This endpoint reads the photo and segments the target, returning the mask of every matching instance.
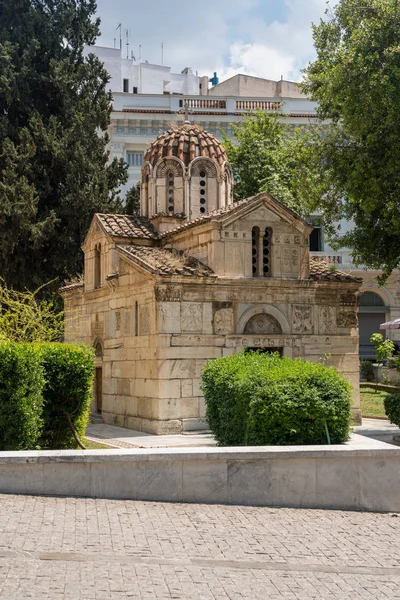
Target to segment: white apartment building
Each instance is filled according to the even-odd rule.
[[[296,83],[284,80],[275,81],[244,75],[237,75],[211,87],[209,76],[194,74],[191,68],[187,67],[180,73],[171,73],[170,67],[149,64],[122,57],[122,52],[118,49],[92,47],[85,51],[95,53],[104,63],[111,77],[110,85],[114,98],[110,129],[110,143],[111,157],[124,158],[129,166],[129,180],[122,190],[122,195],[139,181],[144,154],[156,136],[169,128],[172,122],[184,121],[187,117],[192,121],[198,123],[222,141],[223,134],[230,138],[234,137],[232,125],[240,121],[246,114],[257,109],[276,111],[286,116],[286,122],[296,126],[311,126],[316,123],[316,104],[301,93]],[[379,287],[376,281],[377,272],[355,266],[348,250],[334,251],[324,238],[324,233],[319,224],[318,214],[311,217],[315,226],[310,240],[312,253],[345,270],[364,279],[363,290],[359,308],[360,354],[362,358],[374,358],[373,348],[369,341],[371,334],[379,331],[379,323],[400,317],[400,274],[395,272],[384,287]],[[400,344],[400,332],[390,331],[389,336]],[[344,233],[351,225],[343,221],[340,226]]]

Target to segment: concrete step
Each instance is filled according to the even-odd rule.
[[[89,417],[90,423],[95,424],[102,424],[104,423],[101,414],[97,413],[91,413]]]

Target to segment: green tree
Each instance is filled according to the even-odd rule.
[[[49,280],[56,280],[54,287],[82,271],[82,255],[80,247],[94,213],[121,210],[117,187],[127,179],[127,169],[123,160],[109,161],[107,128],[109,124],[112,98],[107,89],[109,77],[99,60],[93,55],[83,57],[84,44],[93,45],[99,32],[99,20],[95,19],[96,4],[94,0],[0,0],[0,251],[2,274],[8,284],[18,289],[35,289]]]
[[[258,110],[234,126],[234,141],[224,138],[224,146],[233,169],[235,182],[235,199],[244,199],[264,190],[290,208],[301,214],[305,214],[312,203],[317,201],[320,187],[314,164],[316,155],[312,152],[311,133],[304,128],[295,128],[282,121],[283,116],[276,113],[268,113]]]
[[[125,212],[130,215],[135,215],[139,214],[140,208],[140,181],[138,183],[130,188],[127,193],[125,199]]]
[[[22,292],[9,288],[0,277],[0,341],[19,342],[46,342],[59,341],[64,331],[64,315],[55,305],[52,300],[39,299],[41,288],[32,292],[28,291]]]
[[[372,268],[383,269],[382,281],[398,266],[400,259],[400,10],[397,0],[340,0],[333,10],[327,9],[326,18],[312,28],[317,59],[306,68],[303,91],[319,104],[318,113],[320,118],[330,121],[324,136],[316,142],[315,149],[324,159],[320,166],[320,174],[325,186],[321,204],[327,221],[337,235],[341,233],[332,224],[342,218],[354,221],[353,229],[336,240],[338,246],[349,246],[359,261]]]

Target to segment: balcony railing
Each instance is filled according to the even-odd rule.
[[[322,252],[311,252],[311,256],[316,259],[318,259],[329,264],[341,264],[343,263],[343,259],[342,255],[335,254]]]
[[[241,110],[248,111],[255,110],[259,109],[268,111],[279,110],[283,107],[283,103],[281,102],[264,101],[258,100],[238,100],[235,102],[236,110]]]
[[[206,109],[217,110],[226,110],[226,100],[208,99],[191,98],[187,98],[180,101],[180,107],[183,108],[186,104],[189,109],[198,109],[202,110]]]

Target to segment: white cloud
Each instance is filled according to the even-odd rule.
[[[242,73],[259,77],[277,80],[284,76],[287,78],[296,71],[295,66],[295,61],[293,57],[277,50],[266,45],[255,43],[234,43],[230,49],[230,66],[222,71],[220,75],[221,79],[225,79],[239,73]]]
[[[247,28],[251,33],[252,37],[251,41],[237,41],[230,46],[229,53],[229,63],[221,70],[221,78],[225,78],[237,73],[242,73],[272,79],[280,79],[299,80],[301,76],[301,71],[315,55],[313,46],[311,22],[318,22],[324,13],[325,0],[284,0],[287,7],[287,16],[285,22],[274,21],[269,24],[259,18],[253,20],[247,24]]]
[[[159,64],[161,56],[161,42],[164,42],[164,62],[176,72],[187,66],[191,66],[202,75],[218,71],[220,80],[237,73],[243,73],[278,80],[282,74],[285,79],[299,79],[301,70],[314,55],[312,39],[311,22],[318,21],[324,14],[325,0],[281,0],[280,4],[273,0],[203,0],[199,3],[188,3],[182,0],[155,0],[151,3],[141,3],[139,12],[136,0],[98,0],[99,13],[103,22],[103,36],[99,43],[112,45],[116,24],[120,22],[131,30],[130,48],[137,55],[139,43],[142,47],[142,58]]]

